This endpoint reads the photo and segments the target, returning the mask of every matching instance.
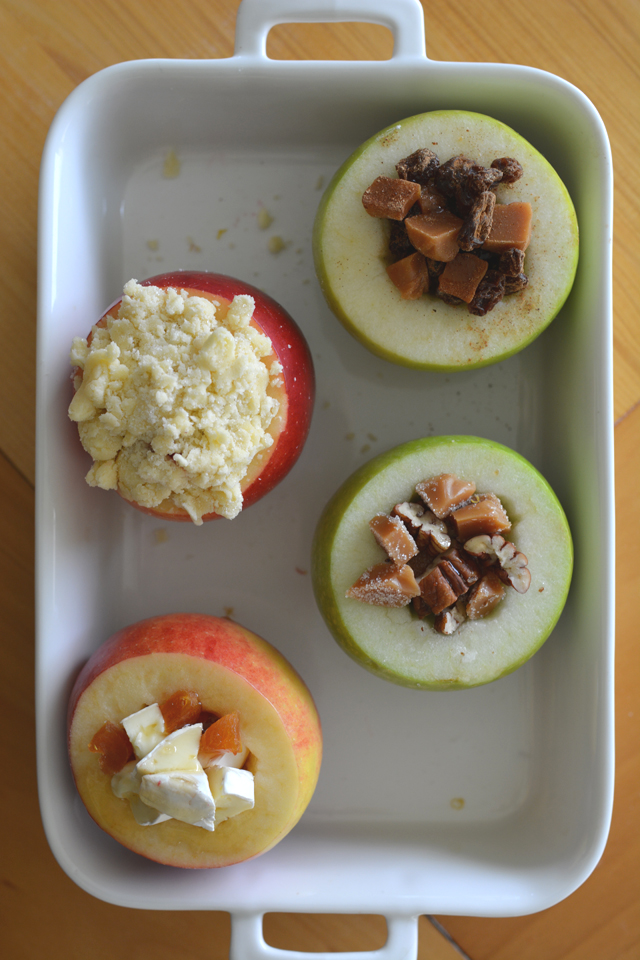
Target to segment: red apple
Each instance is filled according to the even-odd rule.
[[[181,613],[151,618],[122,629],[102,645],[83,667],[72,690],[68,715],[68,750],[75,782],[87,810],[99,826],[129,849],[163,864],[184,867],[219,867],[250,859],[270,849],[292,829],[308,805],[317,782],[322,754],[322,736],[318,715],[309,690],[289,662],[270,644],[227,618]],[[127,800],[116,798],[111,788],[109,775],[101,771],[99,755],[88,748],[93,737],[107,720],[117,723],[146,704],[161,702],[180,689],[196,691],[205,709],[217,715],[239,712],[242,741],[250,753],[245,765],[255,776],[255,807],[220,824],[213,832],[173,819],[145,827],[136,823]]]
[[[225,275],[199,271],[176,271],[145,279],[140,285],[184,289],[187,293],[217,301],[225,310],[236,295],[250,295],[255,301],[252,325],[270,339],[275,353],[282,366],[284,387],[270,387],[269,393],[279,401],[279,411],[267,430],[275,440],[271,447],[254,458],[241,484],[244,509],[260,499],[280,482],[292,468],[301,453],[309,431],[315,396],[315,375],[309,347],[299,327],[287,311],[273,299],[252,285]],[[146,507],[127,499],[137,509],[166,520],[191,521],[187,511],[167,499],[155,507]],[[105,313],[97,325],[104,325],[109,314],[116,317],[121,297]],[[202,520],[216,519],[219,515],[213,512],[203,515]]]

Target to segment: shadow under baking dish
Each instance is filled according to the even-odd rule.
[[[288,63],[239,69],[230,61],[192,63],[160,61],[126,64],[93,77],[73,94],[54,123],[44,158],[41,200],[38,396],[38,740],[41,805],[49,841],[63,868],[85,889],[108,901],[136,907],[482,914],[507,916],[540,910],[569,894],[592,870],[605,842],[611,803],[611,488],[608,161],[600,130],[578,92],[533,70],[427,63],[414,72],[397,65]],[[327,309],[312,271],[311,228],[323,185],[358,144],[389,122],[421,111],[449,106],[482,111],[509,123],[544,153],[566,182],[579,214],[582,259],[573,293],[552,326],[524,352],[496,366],[449,375],[410,370],[380,360],[353,341]],[[575,580],[566,610],[548,643],[522,670],[482,689],[444,694],[407,690],[370,676],[338,650],[315,608],[309,574],[309,548],[317,517],[335,489],[363,460],[410,438],[445,433],[474,434],[504,443],[528,457],[555,488],[570,520],[576,548]],[[206,874],[162,868],[125,851],[93,825],[76,795],[66,761],[64,715],[73,675],[90,653],[116,629],[137,619],[176,610],[229,615],[275,644],[301,673],[316,699],[325,734],[325,757],[316,794],[301,822],[277,848],[258,860]],[[166,524],[134,511],[113,494],[89,488],[82,479],[89,465],[65,413],[70,396],[68,352],[72,336],[85,335],[126,281],[181,268],[227,272],[266,290],[293,315],[310,343],[317,374],[317,405],[310,436],[299,462],[278,488],[235,520],[203,525]]]

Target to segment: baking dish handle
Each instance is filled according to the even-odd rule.
[[[265,941],[263,935],[263,913],[235,913],[232,917],[230,960],[417,960],[418,940],[418,917],[399,917],[387,918],[388,934],[387,942],[380,950],[348,952],[307,952],[284,950],[270,946]]]
[[[367,22],[379,24],[390,29],[394,38],[393,59],[426,58],[425,47],[424,14],[419,0],[242,0],[237,14],[236,25],[235,56],[267,59],[266,50],[267,35],[272,27],[284,23],[353,22]]]
[[[418,953],[418,917],[387,917],[387,926],[389,933],[386,944],[379,950],[361,950],[344,953],[308,953],[297,950],[281,950],[266,943],[262,933],[262,913],[234,913],[231,918],[231,949],[229,953],[229,960],[416,960]]]

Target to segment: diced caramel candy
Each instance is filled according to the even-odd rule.
[[[456,602],[458,595],[443,571],[439,563],[419,579],[418,584],[421,598],[429,607],[433,614],[438,614]]]
[[[441,519],[449,515],[454,508],[468,499],[476,492],[475,482],[462,480],[451,474],[442,474],[416,484],[416,491],[421,498],[428,506],[435,516]]]
[[[526,202],[515,202],[508,204],[496,204],[494,210],[491,230],[483,245],[484,250],[500,253],[510,248],[515,248],[525,251],[530,241],[531,232],[532,210],[530,203]]]
[[[373,517],[369,522],[370,528],[377,542],[386,552],[390,559],[400,566],[404,564],[418,553],[418,546],[402,521],[397,517],[390,516],[381,513]]]
[[[456,239],[462,225],[463,221],[447,210],[444,211],[418,215],[407,218],[405,224],[409,238],[414,247],[426,257],[436,260],[447,262],[453,260],[459,251]]]
[[[422,254],[416,251],[408,256],[388,266],[387,271],[388,276],[400,292],[402,299],[415,300],[422,296],[429,289],[429,274],[425,258]]]
[[[441,212],[447,208],[447,201],[434,187],[426,186],[422,186],[421,193],[418,202],[421,213],[425,214]]]
[[[489,614],[505,596],[505,588],[498,576],[493,573],[488,573],[471,589],[469,598],[466,604],[466,616],[471,620],[479,619]]]
[[[468,504],[462,506],[452,512],[450,518],[454,525],[458,539],[464,542],[479,534],[486,534],[493,535],[510,529],[511,525],[507,514],[499,499],[493,494],[483,494]]]
[[[395,564],[383,562],[372,567],[363,573],[346,593],[346,597],[376,605],[390,607],[401,607],[410,603],[412,599],[421,593],[412,570],[407,564],[397,568]]]
[[[380,176],[364,191],[362,202],[366,210],[371,216],[396,220],[403,220],[407,215],[420,196],[421,189],[419,184],[406,180]]]
[[[439,279],[439,291],[458,298],[468,303],[472,300],[478,286],[488,268],[488,262],[472,254],[460,251],[452,261],[448,262]]]

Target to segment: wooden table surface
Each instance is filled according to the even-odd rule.
[[[3,503],[0,549],[2,605],[0,736],[2,743],[0,925],[2,955],[14,958],[52,957],[137,960],[175,958],[217,960],[228,956],[229,918],[223,913],[129,911],[97,901],[73,884],[54,861],[44,836],[37,805],[34,752],[33,639],[34,368],[36,317],[36,226],[38,170],[44,139],[55,112],[74,87],[94,72],[119,61],[142,58],[218,58],[232,55],[237,0],[0,0],[2,153],[0,304],[0,478]],[[476,960],[634,960],[640,959],[640,759],[638,714],[640,566],[637,561],[640,528],[640,322],[633,284],[638,278],[638,195],[640,19],[639,0],[539,0],[535,3],[495,0],[489,5],[470,0],[447,3],[423,0],[429,56],[441,60],[512,62],[532,65],[562,76],[584,90],[601,113],[612,141],[616,174],[614,321],[617,506],[617,742],[616,795],[610,838],[602,860],[586,883],[565,901],[542,913],[515,919],[420,918],[420,959],[455,960],[462,954]],[[391,55],[391,36],[382,26],[352,25],[279,26],[270,34],[269,55],[287,59],[382,59]],[[290,915],[269,915],[265,925],[267,939],[276,946],[313,951],[374,949],[384,944],[385,924],[380,917]]]

